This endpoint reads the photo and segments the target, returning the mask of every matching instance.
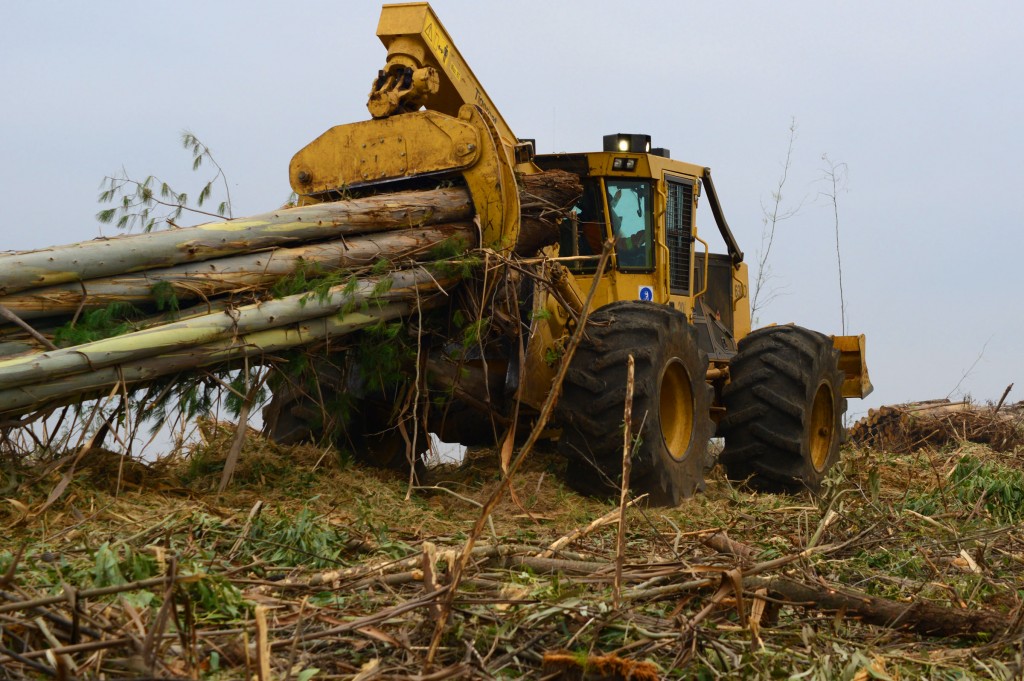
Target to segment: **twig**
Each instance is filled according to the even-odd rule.
[[[28,542],[26,541],[21,544],[13,557],[4,574],[0,579],[0,589],[6,588],[13,583],[17,567],[24,554]]]
[[[227,555],[227,562],[232,561],[237,552],[248,536],[255,518],[260,514],[263,504],[263,500],[257,500],[252,507],[249,512],[238,537]]]
[[[631,464],[631,441],[632,437],[631,426],[635,363],[634,356],[630,353],[627,360],[627,379],[624,412],[624,435],[622,461],[622,478],[620,488],[619,521],[617,531],[615,565],[615,576],[613,586],[613,606],[616,610],[620,607],[621,599],[621,589],[622,567],[624,559],[626,512]]]
[[[544,550],[535,555],[539,558],[551,558],[562,549],[578,539],[588,535],[603,526],[618,521],[621,513],[621,509],[616,508],[585,526],[577,528],[553,542]],[[626,503],[628,507],[632,507],[649,496],[645,493]]]
[[[257,605],[254,612],[257,632],[257,644],[256,649],[258,664],[258,675],[259,681],[272,681],[270,665],[270,648],[268,634],[268,629],[266,615],[267,607],[263,605]]]
[[[264,372],[254,384],[250,385],[248,357],[246,359],[244,369],[247,391],[239,411],[238,421],[229,451],[227,455],[218,488],[218,493],[224,493],[233,475],[248,429],[249,414],[256,397],[263,384],[271,372]]]
[[[5,306],[0,303],[0,317],[1,317],[25,330],[30,336],[49,350],[57,350],[58,348],[47,338],[38,332]]]
[[[1000,409],[1003,405],[1008,395],[1014,386],[1014,383],[1010,383],[1006,388],[993,411],[993,415],[994,414],[998,413]]]

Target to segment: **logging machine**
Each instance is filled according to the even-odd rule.
[[[523,176],[560,169],[578,178],[583,190],[558,225],[557,242],[529,255],[546,257],[546,286],[523,279],[516,291],[526,346],[498,339],[469,347],[435,343],[422,365],[430,385],[443,387],[451,398],[443,409],[432,409],[426,424],[446,441],[493,442],[517,422],[529,426],[546,400],[569,337],[587,307],[586,331],[568,369],[549,432],[568,461],[567,482],[583,492],[602,493],[618,486],[628,355],[635,357],[632,432],[640,434],[633,456],[632,487],[655,503],[672,505],[702,488],[708,439],[725,437],[720,460],[730,477],[767,490],[815,489],[838,457],[847,397],[865,397],[872,389],[865,362],[865,336],[828,336],[792,324],[752,330],[747,267],[741,249],[727,223],[708,167],[679,161],[642,134],[607,134],[600,151],[538,155],[531,141],[517,138],[426,2],[384,6],[376,33],[387,49],[387,62],[374,80],[368,102],[371,120],[333,127],[296,154],[290,165],[290,182],[302,205],[451,184],[469,189],[484,248],[498,256],[510,256],[519,236],[521,208],[519,181]],[[270,432],[284,441],[309,424],[300,395],[282,389],[266,412]],[[359,419],[365,431],[375,423],[381,462],[391,455],[385,442],[400,443],[404,457],[411,423],[396,428],[399,413],[388,403],[376,418],[367,411]],[[696,207],[703,196],[728,252],[712,253],[696,225]],[[360,393],[351,376],[335,380],[335,390]],[[593,299],[585,303],[596,278]]]

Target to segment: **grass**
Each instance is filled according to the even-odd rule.
[[[0,575],[8,569],[22,544],[25,548],[6,600],[64,593],[64,583],[82,590],[166,576],[172,559],[185,581],[169,592],[163,584],[86,600],[81,615],[107,639],[130,633],[141,640],[156,624],[170,592],[170,616],[156,647],[154,674],[219,679],[253,675],[256,607],[268,608],[272,665],[279,677],[352,678],[366,665],[377,665],[384,675],[419,674],[433,618],[424,608],[386,614],[423,596],[421,555],[426,541],[438,546],[441,577],[479,514],[478,506],[501,480],[493,450],[472,451],[463,465],[433,468],[431,483],[455,492],[423,491],[406,500],[406,481],[370,468],[340,465],[332,450],[278,447],[253,436],[246,442],[230,493],[213,494],[231,428],[210,428],[205,442],[155,464],[119,461],[122,483],[112,471],[116,455],[89,457],[63,497],[37,517],[24,512],[41,506],[60,477],[57,472],[24,486],[0,510],[10,543],[0,548]],[[848,449],[821,497],[748,494],[712,471],[707,491],[672,510],[632,508],[628,513],[626,591],[677,583],[692,574],[716,576],[736,563],[705,545],[702,540],[719,529],[756,550],[756,562],[794,555],[811,544],[840,547],[787,564],[776,573],[853,588],[898,601],[921,600],[967,611],[986,609],[1014,617],[1024,603],[1024,531],[1020,530],[1022,452],[997,454],[980,445],[902,455]],[[689,625],[710,602],[714,588],[683,591],[672,597],[632,599],[622,611],[612,609],[610,573],[546,570],[480,554],[460,593],[440,653],[438,668],[503,678],[537,677],[542,653],[564,648],[579,656],[606,652],[654,663],[665,678],[842,679],[1009,679],[1020,673],[1021,639],[941,639],[868,624],[835,612],[767,605],[757,632],[741,625],[734,596],[723,599],[699,624]],[[560,483],[558,457],[538,454],[515,481],[516,498],[502,501],[480,543],[509,547],[520,557],[611,511],[610,503],[576,496]],[[607,565],[615,558],[615,525],[609,525],[570,545],[558,558]],[[2,646],[38,645],[33,616],[15,611],[0,623]],[[112,649],[108,655],[73,654],[82,679],[124,675],[115,664],[128,653]],[[345,633],[323,633],[379,612],[383,618]],[[9,666],[6,678],[34,678],[26,667]],[[749,615],[756,594],[747,592],[743,607]],[[66,604],[56,604],[51,613],[70,617]]]

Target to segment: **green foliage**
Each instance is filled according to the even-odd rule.
[[[251,604],[245,600],[240,589],[223,576],[205,574],[202,579],[186,583],[183,588],[193,609],[193,619],[197,624],[232,621],[240,618],[248,611]]]
[[[159,311],[177,312],[180,308],[179,302],[174,287],[170,282],[165,281],[161,281],[154,284],[151,288],[151,292],[156,306]]]
[[[145,420],[155,424],[154,430],[175,414],[187,420],[209,414],[217,403],[223,387],[209,375],[177,375],[153,384],[149,393],[157,397],[151,402],[145,400],[139,401],[140,416]]]
[[[248,377],[244,369],[234,373],[229,384],[231,389],[225,394],[224,403],[226,410],[234,417],[239,417],[246,396],[251,388],[260,382],[261,366],[251,366],[248,371]],[[266,395],[265,387],[261,385],[254,395],[253,403],[257,403],[265,399]]]
[[[158,574],[157,563],[152,556],[134,551],[128,545],[123,545],[112,547],[109,542],[104,542],[95,552],[93,556],[93,565],[91,573],[93,586],[98,588],[119,585],[129,582],[147,579]]]
[[[394,280],[390,277],[386,277],[381,279],[376,283],[371,291],[370,298],[377,298],[383,296],[393,288]]]
[[[332,289],[342,287],[342,294],[352,294],[358,286],[358,279],[346,270],[327,270],[319,264],[300,260],[295,270],[290,274],[278,280],[270,289],[272,295],[276,298],[282,298],[294,295],[305,294],[300,300],[300,305],[304,306],[308,300],[312,299],[318,302],[325,302],[330,298]]]
[[[485,336],[490,325],[490,319],[485,317],[469,323],[464,328],[462,342],[463,348],[467,350],[475,346],[481,342],[481,339]]]
[[[105,542],[95,551],[92,577],[93,585],[98,588],[123,584],[127,581],[121,572],[117,555],[110,549],[109,542]]]
[[[542,308],[531,311],[530,316],[531,320],[536,321],[541,321],[550,319],[552,315],[550,310],[546,308]]]
[[[997,521],[1014,524],[1024,521],[1024,474],[1021,470],[1001,465],[995,462],[986,462],[970,455],[965,455],[959,460],[952,473],[950,480],[956,497],[966,506],[973,506],[980,503]]]
[[[416,350],[407,335],[402,333],[405,326],[403,321],[388,322],[381,320],[369,327],[361,334],[355,349],[355,362],[365,379],[368,392],[389,392],[409,379],[411,374],[410,367],[416,359]]]
[[[947,486],[908,495],[905,504],[907,508],[926,515],[932,515],[956,509],[966,512],[972,512],[976,509],[985,509],[992,518],[998,522],[1013,524],[1024,520],[1024,472],[992,461],[984,461],[970,454],[961,457],[949,475]]]
[[[464,278],[471,276],[479,268],[483,261],[478,254],[469,252],[469,245],[463,237],[454,236],[446,239],[437,244],[427,252],[427,260],[432,262],[431,269],[437,276],[456,276]]]
[[[346,531],[326,522],[307,507],[293,516],[284,516],[270,520],[261,517],[255,521],[247,541],[251,551],[259,553],[262,560],[275,566],[297,566],[320,569],[335,567],[342,563],[341,557],[350,538]]]
[[[183,147],[192,153],[192,170],[197,172],[206,161],[216,169],[215,174],[205,182],[198,194],[195,207],[189,206],[190,195],[175,190],[166,182],[153,175],[148,176],[142,180],[133,179],[125,172],[105,177],[102,183],[98,201],[103,204],[113,204],[113,207],[102,209],[96,215],[97,220],[104,224],[114,224],[120,229],[130,231],[137,228],[146,233],[165,226],[178,227],[177,223],[186,211],[213,217],[232,217],[229,186],[223,171],[208,148],[192,132],[184,131],[181,139]],[[201,209],[213,199],[215,183],[221,185],[227,197],[219,203],[214,213]]]
[[[143,314],[131,304],[117,302],[103,308],[85,312],[74,325],[70,322],[59,328],[54,333],[54,343],[61,347],[77,345],[120,335],[128,332],[133,329],[132,321],[140,318]]]

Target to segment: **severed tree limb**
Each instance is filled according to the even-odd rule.
[[[12,312],[5,306],[0,303],[0,317],[18,326],[28,333],[31,337],[50,350],[55,350],[58,348],[48,339],[22,320],[21,318]]]
[[[783,560],[803,556],[816,550],[808,549],[797,554],[761,563],[743,571],[743,585],[745,589],[766,589],[773,597],[783,599],[801,607],[840,611],[851,614],[868,623],[895,629],[903,629],[930,636],[960,636],[999,635],[1007,632],[1011,625],[1008,616],[994,611],[982,609],[970,610],[939,605],[920,600],[908,603],[873,596],[857,590],[824,583],[812,584],[784,576],[761,578],[754,575],[768,571],[765,567]],[[720,552],[746,559],[757,553],[753,548],[725,537],[719,532],[719,541],[707,543]]]
[[[576,540],[586,536],[603,526],[617,522],[620,515],[620,509],[616,508],[583,527],[579,527],[553,542],[544,550],[535,555],[539,558],[551,558],[557,553]],[[647,497],[646,492],[628,502],[626,506],[630,507],[638,503]]]
[[[811,584],[786,577],[744,578],[744,586],[748,588],[765,588],[773,597],[783,599],[801,607],[844,612],[868,623],[889,628],[907,630],[930,636],[953,637],[972,637],[1007,633],[1011,622],[1007,615],[986,609],[971,610],[944,606],[919,600],[908,603],[872,596],[850,588],[821,584]]]

